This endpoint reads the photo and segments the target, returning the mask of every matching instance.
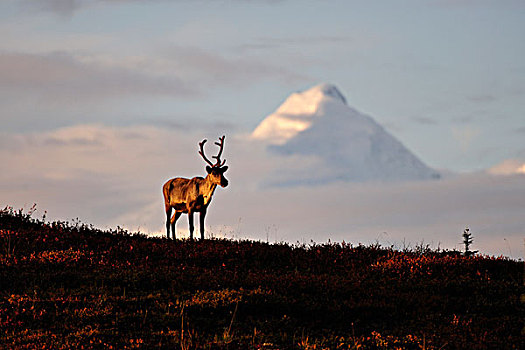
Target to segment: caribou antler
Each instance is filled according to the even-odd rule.
[[[200,149],[199,153],[208,164],[212,167],[221,167],[225,164],[226,160],[223,160],[221,164],[221,162],[220,157],[222,153],[223,149],[225,136],[223,136],[219,138],[220,142],[215,142],[216,145],[220,147],[219,152],[217,156],[213,156],[211,157],[216,159],[216,163],[214,164],[205,156],[204,149],[204,145],[207,141],[207,139],[205,139],[201,142],[199,143]]]
[[[200,149],[199,153],[208,164],[213,167],[213,163],[205,156],[204,149],[204,145],[207,141],[207,139],[204,139],[203,141],[199,143]]]
[[[220,157],[222,153],[223,149],[225,136],[223,134],[223,136],[219,138],[220,144],[219,142],[215,142],[216,145],[220,147],[219,152],[217,155],[218,156],[213,156],[217,161],[215,166],[217,166],[221,167],[225,164],[226,160],[223,160],[222,164],[220,158]]]

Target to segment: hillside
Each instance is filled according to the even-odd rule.
[[[302,246],[231,240],[181,241],[174,242],[120,231],[103,231],[79,224],[45,223],[19,211],[0,210],[0,348],[85,348],[260,349],[392,349],[519,348],[525,308],[519,297],[525,290],[523,284],[523,262],[500,258],[478,256],[467,258],[456,252],[436,252],[423,248],[403,252],[377,246],[366,247],[354,244],[329,244]]]

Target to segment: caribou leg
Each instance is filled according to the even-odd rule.
[[[171,228],[172,234],[174,241],[176,238],[176,231],[175,226],[176,228],[176,222],[180,216],[181,216],[182,212],[175,211],[175,213],[171,219]]]
[[[189,211],[188,214],[189,225],[190,235],[190,240],[193,240],[194,225],[193,218],[193,212]]]
[[[169,240],[170,234],[170,225],[171,213],[172,209],[170,206],[166,206],[165,210],[166,214],[166,225],[167,237]]]
[[[200,213],[200,226],[201,240],[205,240],[204,239],[205,226],[204,225],[206,213],[206,209],[202,209],[202,210]]]

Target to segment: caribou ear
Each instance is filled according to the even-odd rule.
[[[212,171],[212,167],[208,166],[206,166],[206,170],[209,175]]]
[[[222,173],[226,172],[228,170],[228,166],[223,166],[221,169]]]

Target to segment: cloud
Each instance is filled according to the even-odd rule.
[[[251,41],[231,46],[233,52],[249,55],[260,55],[266,57],[267,60],[275,61],[277,59],[283,61],[293,62],[295,67],[301,66],[304,72],[309,70],[311,66],[316,66],[321,65],[328,66],[332,65],[342,57],[346,58],[339,64],[348,64],[349,57],[354,61],[360,57],[363,52],[369,51],[375,47],[381,39],[375,34],[368,32],[360,32],[354,31],[352,35],[339,35],[335,34],[319,35],[314,34],[303,36],[257,37],[252,39]],[[324,55],[319,56],[319,52],[331,52],[331,55]]]
[[[448,177],[438,181],[387,184],[373,183],[334,183],[317,187],[267,188],[260,185],[269,176],[279,176],[279,169],[301,167],[300,161],[267,154],[264,146],[240,135],[227,134],[223,156],[230,168],[226,174],[231,186],[216,191],[206,221],[208,234],[265,240],[269,236],[270,241],[306,242],[343,241],[354,243],[372,243],[378,240],[383,244],[402,244],[403,240],[414,245],[423,241],[436,247],[461,249],[461,232],[468,224],[474,235],[474,248],[489,254],[509,254],[507,245],[517,246],[521,244],[524,221],[522,210],[525,205],[525,175],[498,177],[482,173]],[[0,160],[3,170],[0,174],[0,206],[30,207],[35,202],[41,210],[47,210],[49,219],[69,219],[77,218],[100,227],[117,226],[163,235],[164,219],[161,185],[168,179],[177,176],[205,176],[204,163],[198,154],[198,142],[203,138],[214,139],[220,135],[210,132],[171,129],[167,130],[150,126],[109,127],[102,125],[84,125],[31,134],[2,135],[0,142]],[[178,225],[179,233],[187,232],[187,221],[184,217]],[[513,250],[514,258],[521,254]],[[211,146],[207,152],[214,153]]]
[[[272,47],[279,47],[292,45],[293,46],[298,45],[302,46],[306,45],[335,44],[348,44],[356,41],[352,36],[319,36],[297,37],[287,37],[283,38],[271,37],[262,37],[255,40],[264,45],[269,45]]]
[[[132,67],[131,64],[113,64],[88,56],[73,55],[65,53],[35,54],[0,52],[0,102],[3,108],[0,120],[5,130],[48,130],[58,126],[71,125],[79,123],[108,121],[114,123],[130,123],[130,115],[143,109],[154,110],[158,103],[167,97],[173,100],[193,101],[202,97],[203,93],[196,86],[182,80],[174,73],[163,75]]]
[[[20,3],[23,9],[28,9],[34,11],[38,11],[51,12],[64,17],[69,17],[73,15],[75,11],[86,5],[88,2],[92,2],[94,1],[76,0],[44,0],[38,1],[26,0],[22,0]],[[94,0],[97,1],[102,1],[100,0]]]
[[[124,120],[129,124],[129,119],[122,115],[136,112],[130,106],[140,99],[143,103],[141,110],[156,110],[159,101],[165,106],[167,97],[189,103],[200,100],[217,87],[239,89],[270,79],[288,82],[303,79],[303,77],[285,69],[253,59],[238,57],[228,58],[191,47],[176,47],[167,54],[156,56],[75,55],[63,52],[44,54],[10,53],[0,52],[0,102],[3,106],[3,112],[0,118],[7,130],[47,129],[60,126],[89,122],[98,122],[109,119],[118,122]],[[159,119],[158,116],[149,115],[141,118]],[[178,108],[177,113],[187,113]]]
[[[514,130],[515,133],[521,134],[525,134],[525,125],[524,127],[520,127]]]
[[[340,183],[317,187],[259,189],[251,191],[249,196],[245,196],[242,189],[234,187],[235,181],[231,182],[232,188],[219,195],[223,204],[213,209],[215,222],[234,223],[241,217],[246,236],[264,239],[266,230],[271,227],[275,232],[274,240],[309,242],[313,240],[317,242],[336,241],[371,243],[378,240],[383,244],[400,246],[403,241],[409,242],[413,245],[422,241],[436,247],[461,249],[461,232],[468,224],[475,233],[477,249],[488,254],[508,254],[505,239],[513,244],[519,245],[522,239],[522,227],[524,223],[521,211],[525,202],[525,177],[508,177],[497,180],[493,177],[481,174],[469,174],[436,181],[392,184]],[[232,206],[231,202],[243,202],[242,206]]]
[[[495,101],[497,99],[494,95],[488,94],[481,94],[479,95],[473,95],[468,97],[467,99],[473,102],[478,103],[487,103]]]
[[[487,170],[487,172],[493,175],[507,175],[525,174],[525,161],[521,161],[516,159],[508,159],[494,166]]]
[[[475,139],[481,134],[480,129],[475,127],[469,126],[463,127],[453,127],[451,130],[452,134],[455,139],[459,144],[462,152],[466,153],[470,148]]]
[[[469,9],[481,7],[486,7],[492,5],[492,1],[488,0],[435,0],[430,2],[429,1],[429,6],[437,6],[449,8],[454,9],[454,8],[461,9],[465,8]],[[523,2],[519,0],[501,0],[499,2],[500,6],[515,8],[523,8]]]
[[[58,129],[50,132],[10,135],[3,135],[1,142],[0,163],[11,171],[0,174],[0,191],[2,195],[2,205],[12,204],[18,206],[33,202],[55,214],[55,218],[71,218],[78,217],[98,225],[115,224],[114,218],[139,208],[160,194],[160,183],[174,172],[191,174],[192,163],[198,169],[199,162],[197,151],[193,157],[181,151],[185,138],[183,132],[173,139],[173,133],[161,129],[143,126],[116,128],[98,125],[86,125]]]
[[[0,52],[0,102],[4,108],[0,118],[7,130],[48,129],[59,126],[110,120],[114,123],[130,123],[130,118],[160,119],[158,115],[125,117],[138,111],[159,110],[160,105],[165,111],[167,103],[176,105],[177,100],[182,101],[183,107],[176,109],[176,113],[188,114],[184,108],[207,97],[216,95],[216,89],[238,89],[256,85],[266,80],[289,82],[307,79],[305,77],[283,68],[251,58],[241,57],[227,57],[197,48],[180,46],[158,55],[121,56],[116,54],[73,54],[62,52],[43,54],[13,53]]]
[[[426,117],[418,117],[416,116],[411,118],[414,122],[424,125],[436,125],[438,124],[437,120],[432,118]]]
[[[140,72],[116,67],[106,67],[101,65],[85,63],[76,57],[66,53],[56,53],[45,55],[38,55],[18,53],[1,53],[0,58],[0,87],[5,90],[15,90],[26,93],[30,93],[47,96],[56,99],[68,99],[80,97],[86,99],[95,97],[101,99],[108,98],[113,96],[145,94],[186,97],[197,93],[176,77],[165,78],[153,77]]]
[[[33,11],[42,12],[51,12],[61,17],[68,18],[74,15],[78,11],[84,8],[98,4],[104,3],[109,4],[118,4],[131,3],[146,2],[146,0],[40,0],[36,1],[30,0],[22,0],[20,3],[21,8]],[[148,4],[156,2],[159,3],[167,1],[165,0],[147,0]]]
[[[104,3],[107,4],[115,4],[138,3],[142,2],[148,4],[168,2],[165,0],[40,0],[36,1],[32,0],[21,0],[20,5],[23,10],[28,10],[40,12],[51,12],[61,17],[68,18],[74,15],[78,11],[84,8],[98,4]],[[270,3],[280,2],[279,0],[259,0],[263,2]]]
[[[232,122],[220,121],[210,121],[189,116],[186,121],[174,120],[171,118],[157,118],[149,121],[150,124],[163,129],[169,129],[179,131],[184,131],[194,133],[213,133],[214,130],[220,130],[223,132],[232,133],[238,131],[238,125]]]
[[[257,81],[272,79],[278,81],[283,81],[289,83],[308,80],[307,76],[296,73],[280,66],[265,62],[260,61],[256,58],[251,57],[239,56],[226,57],[219,54],[209,52],[198,47],[186,46],[174,46],[169,51],[166,58],[169,60],[169,64],[175,67],[185,67],[181,73],[184,78],[203,85],[226,85],[243,86],[251,84]]]

